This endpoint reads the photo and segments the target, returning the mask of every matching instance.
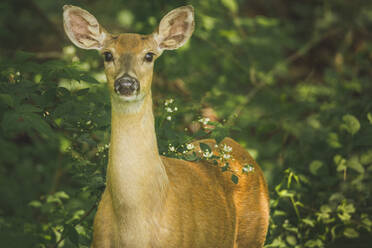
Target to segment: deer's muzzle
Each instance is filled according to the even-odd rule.
[[[136,78],[132,77],[127,74],[125,74],[125,75],[115,80],[114,87],[115,92],[120,95],[123,96],[131,96],[139,93],[140,86],[139,82]]]

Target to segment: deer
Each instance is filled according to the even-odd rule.
[[[216,147],[223,146],[230,148],[232,157],[229,162],[230,169],[237,172],[240,180],[237,184],[231,181],[231,171],[222,172],[220,166],[212,166],[208,161],[198,160],[193,162],[159,155],[155,129],[151,86],[153,74],[154,62],[165,50],[174,50],[184,45],[190,38],[194,30],[194,8],[189,5],[176,8],[165,15],[154,32],[148,35],[131,33],[111,34],[99,24],[96,18],[87,11],[77,6],[65,5],[63,9],[64,30],[73,44],[80,48],[97,50],[103,58],[111,104],[111,131],[108,163],[106,173],[106,187],[101,197],[93,224],[93,239],[91,248],[165,248],[254,248],[263,247],[268,229],[269,219],[269,203],[268,188],[261,169],[249,153],[233,139],[227,137],[218,143],[213,139],[194,140],[195,151],[200,152],[201,143],[207,144],[216,155],[220,152]],[[252,165],[252,173],[242,173],[244,164]]]

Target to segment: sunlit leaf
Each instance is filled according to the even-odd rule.
[[[236,13],[238,9],[238,5],[236,1],[237,0],[221,0],[222,4],[227,8],[233,13]]]
[[[360,127],[360,123],[358,119],[354,116],[349,114],[348,115],[344,115],[343,118],[342,117],[344,123],[340,125],[340,127],[342,130],[346,130],[348,132],[353,135],[357,133],[359,131]]]
[[[323,162],[318,160],[315,160],[311,162],[309,166],[309,168],[310,172],[314,175],[317,175],[318,174],[318,170],[323,167]]]
[[[359,233],[353,228],[346,228],[343,233],[344,233],[345,237],[350,238],[355,238],[359,237]]]

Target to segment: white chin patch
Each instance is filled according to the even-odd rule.
[[[124,114],[128,114],[135,113],[139,112],[143,104],[145,95],[140,94],[138,95],[124,96],[120,96],[116,94],[111,95],[112,110],[115,112]]]
[[[122,95],[118,95],[118,98],[123,101],[131,102],[134,101],[139,100],[139,96],[135,94],[135,95],[128,96]]]

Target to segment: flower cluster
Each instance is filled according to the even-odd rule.
[[[198,121],[204,125],[207,125],[210,121],[211,120],[207,117],[203,118],[202,118],[198,120]]]
[[[171,121],[172,119],[172,118],[171,114],[178,111],[178,107],[176,106],[174,106],[174,99],[170,98],[170,99],[165,100],[164,104],[166,113],[167,113],[166,120]]]
[[[99,153],[104,153],[105,151],[109,149],[110,145],[111,144],[103,144],[105,145],[101,145],[97,147],[97,151],[95,155],[98,156],[101,154]],[[106,157],[105,153],[103,156],[104,157]]]
[[[226,161],[230,159],[234,160],[231,154],[232,150],[232,147],[225,144],[219,146],[219,151],[221,155],[222,160],[225,160]]]

